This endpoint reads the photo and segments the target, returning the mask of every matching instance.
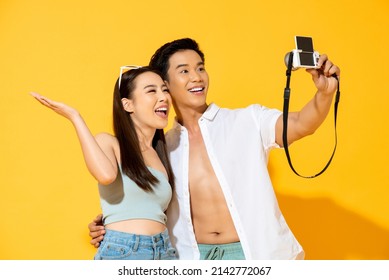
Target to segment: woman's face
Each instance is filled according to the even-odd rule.
[[[134,80],[135,88],[132,95],[132,99],[123,98],[122,100],[125,110],[131,113],[130,115],[136,127],[141,130],[150,129],[162,129],[166,127],[168,123],[168,115],[171,103],[171,98],[167,87],[160,76],[152,72],[146,72],[141,74]]]

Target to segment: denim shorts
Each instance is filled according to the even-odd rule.
[[[198,246],[200,253],[200,260],[245,260],[245,256],[242,248],[240,242],[233,242],[235,243],[219,244],[198,244]]]
[[[98,250],[94,258],[96,260],[177,260],[176,250],[172,246],[169,237],[167,229],[166,230],[158,234],[150,236],[148,235],[140,235],[134,234],[111,230],[106,230],[106,232]]]

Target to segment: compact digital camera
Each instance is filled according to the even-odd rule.
[[[292,69],[295,70],[301,68],[312,68],[316,69],[320,67],[318,67],[318,63],[320,55],[317,51],[314,50],[313,46],[312,37],[295,36],[295,41],[296,49],[292,50],[293,54]],[[285,63],[288,67],[290,53],[287,53],[285,57]]]

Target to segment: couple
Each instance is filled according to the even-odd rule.
[[[152,108],[155,116],[147,117],[150,109],[136,94],[138,83],[135,88],[134,97],[122,97],[122,106],[135,125],[140,148],[138,161],[131,168],[141,165],[156,177],[157,181],[147,180],[148,186],[152,185],[153,191],[165,187],[164,203],[161,195],[156,195],[153,201],[139,201],[137,196],[129,197],[130,205],[107,196],[106,202],[101,192],[105,228],[100,225],[100,215],[89,226],[92,243],[97,247],[105,234],[96,257],[101,257],[101,252],[108,247],[121,248],[115,241],[115,235],[123,231],[132,238],[129,255],[136,255],[144,237],[150,251],[160,259],[194,259],[303,259],[304,252],[288,227],[279,209],[267,168],[268,153],[272,148],[282,146],[283,119],[279,110],[269,109],[260,105],[252,105],[242,109],[231,110],[220,108],[215,104],[207,105],[208,75],[204,67],[204,55],[192,39],[179,39],[164,45],[151,57],[150,70],[160,72],[164,84],[155,82],[156,94]],[[314,132],[324,120],[330,109],[338,81],[331,76],[340,74],[340,70],[328,60],[326,55],[322,55],[319,62],[320,70],[308,69],[317,89],[315,96],[299,112],[289,113],[288,139],[290,143]],[[112,145],[103,152],[110,160],[110,166],[100,166],[101,173],[113,170],[108,180],[100,182],[100,190],[115,193],[109,189],[118,181],[121,187],[127,180],[139,185],[130,175],[114,176],[120,172],[124,172],[119,163],[123,164],[119,157],[110,155],[124,155],[123,147],[115,130],[116,138],[106,134],[96,137],[103,150],[106,139]],[[164,142],[163,133],[158,133],[166,124],[162,111],[167,112],[170,96],[162,93],[165,87],[170,93],[177,116],[174,126],[166,135],[168,157],[156,155],[153,138],[159,137],[159,142]],[[130,213],[119,221],[109,222],[110,208],[116,203]],[[166,177],[167,173],[171,186],[175,185],[169,206],[164,214],[169,197]],[[160,215],[148,213],[149,208],[160,211]],[[171,176],[168,158],[170,158],[175,181]],[[95,163],[99,163],[102,158],[94,157]],[[130,103],[127,111],[126,98]],[[159,104],[165,108],[160,110]],[[136,109],[137,102],[140,110]],[[104,203],[108,204],[105,210]],[[177,250],[171,246],[170,241]]]

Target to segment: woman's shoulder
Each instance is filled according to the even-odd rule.
[[[105,144],[118,145],[118,142],[117,138],[113,135],[109,133],[105,132],[100,132],[102,133],[97,133],[95,136],[96,141],[101,144]]]
[[[112,139],[112,138],[116,139],[117,138],[113,135],[107,132],[101,132],[99,133],[98,133],[94,136],[97,137],[104,137]]]

